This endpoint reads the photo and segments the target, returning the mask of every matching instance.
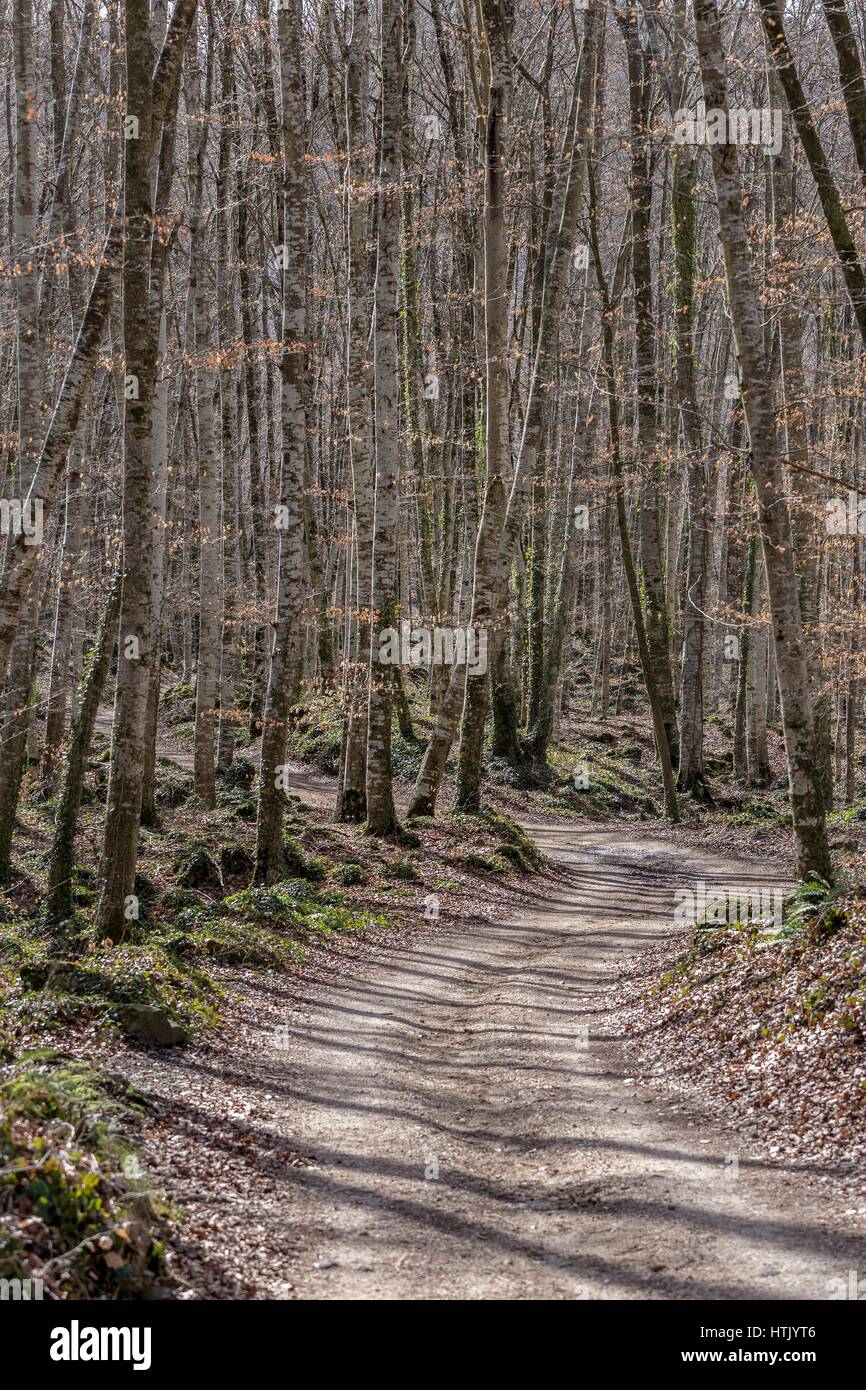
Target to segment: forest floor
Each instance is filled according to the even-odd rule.
[[[176,1270],[188,1297],[329,1298],[490,1298],[827,1299],[866,1263],[864,1169],[856,1164],[770,1157],[758,1134],[751,1140],[693,1098],[643,1083],[615,1022],[613,989],[617,973],[670,928],[673,888],[690,882],[780,882],[765,865],[726,860],[634,830],[536,824],[530,833],[558,868],[526,885],[534,897],[467,920],[458,913],[323,960],[301,980],[257,975],[235,980],[228,1035],[207,1046],[144,1054],[125,1048],[107,1060],[158,1104],[145,1158],[148,1178],[187,1214]],[[328,779],[296,765],[292,788],[311,804],[331,805]]]
[[[65,1175],[56,1210],[77,1204],[64,1235],[30,1194],[0,1217],[26,1270],[101,1223],[107,1233],[78,1274],[62,1275],[58,1296],[141,1296],[141,1289],[179,1298],[560,1298],[837,1298],[866,1267],[866,1131],[864,1127],[864,922],[854,913],[831,942],[795,950],[734,932],[715,932],[709,948],[675,921],[676,892],[700,882],[769,889],[790,879],[790,837],[780,788],[746,792],[717,766],[715,810],[687,806],[684,826],[664,826],[651,793],[656,780],[649,731],[626,715],[603,726],[585,717],[554,752],[547,786],[516,786],[494,759],[484,790],[492,815],[413,822],[406,846],[380,845],[351,826],[333,825],[333,720],[315,708],[293,737],[288,824],[299,876],[281,893],[245,889],[251,866],[254,750],[245,748],[212,813],[190,799],[189,699],[170,692],[161,726],[158,800],[162,824],[142,835],[141,882],[147,917],[121,948],[70,943],[81,954],[44,979],[36,917],[50,806],[27,806],[15,886],[2,900],[9,1063],[0,1072],[11,1106],[10,1152],[46,1158]],[[76,898],[85,917],[92,903],[110,713],[101,713],[79,843]],[[119,1036],[120,1008],[128,998],[154,1003],[187,1032],[187,1045],[145,1049]],[[858,805],[833,820],[834,845],[855,881],[866,829]],[[395,738],[399,797],[410,786],[419,748]],[[118,1102],[109,1139],[80,1154],[106,1106],[106,1085]],[[91,1176],[103,1198],[101,1213],[84,1213]],[[575,790],[574,766],[591,763],[590,786]],[[507,816],[519,817],[543,860]]]

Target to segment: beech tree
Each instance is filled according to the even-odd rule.
[[[802,877],[832,876],[825,816],[859,798],[863,659],[862,367],[866,341],[866,90],[861,9],[845,0],[804,8],[769,0],[564,3],[334,0],[322,3],[13,0],[1,38],[10,74],[0,145],[10,181],[0,208],[2,535],[0,602],[0,878],[15,882],[29,807],[43,804],[54,818],[47,917],[57,930],[69,914],[81,826],[102,843],[93,928],[97,940],[120,941],[137,919],[140,833],[161,830],[161,753],[170,715],[192,769],[197,812],[213,827],[232,788],[255,782],[255,881],[280,883],[298,866],[285,832],[293,764],[322,730],[337,819],[404,841],[407,820],[448,810],[485,815],[487,777],[543,791],[575,777],[588,758],[582,728],[616,739],[625,719],[652,732],[653,803],[668,820],[715,814],[720,779],[787,799]],[[92,741],[110,726],[111,748],[94,827],[81,815]]]

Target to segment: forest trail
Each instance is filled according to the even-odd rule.
[[[253,1265],[258,1296],[312,1299],[520,1298],[827,1299],[831,1283],[866,1265],[866,1241],[820,1189],[826,1171],[750,1156],[748,1142],[713,1129],[683,1101],[633,1081],[604,1006],[614,964],[671,923],[674,887],[695,881],[767,884],[768,866],[736,864],[642,835],[640,829],[530,825],[536,843],[567,868],[547,899],[507,920],[471,926],[447,918],[395,943],[336,958],[318,980],[273,977],[241,985],[239,1036],[217,1067],[198,1050],[174,1050],[128,1062],[142,1088],[163,1097],[176,1128],[197,1147],[194,1174],[168,1165],[161,1178],[192,1217],[218,1225],[221,1243],[247,1271]],[[292,788],[307,801],[330,804],[332,779],[295,764]]]

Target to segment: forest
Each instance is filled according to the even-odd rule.
[[[6,0],[0,30],[0,1147],[0,1294],[4,1300],[498,1299],[866,1298],[866,786],[864,594],[866,583],[866,9],[847,0],[173,0]],[[796,1175],[800,1226],[778,1236]]]

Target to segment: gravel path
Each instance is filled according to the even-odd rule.
[[[119,1065],[168,1107],[152,1145],[165,1159],[158,1179],[192,1216],[192,1236],[211,1273],[191,1282],[197,1296],[325,1299],[826,1298],[849,1271],[866,1269],[865,1235],[820,1188],[828,1174],[748,1155],[747,1147],[629,1075],[603,1001],[617,962],[671,924],[674,886],[696,878],[741,883],[763,872],[639,836],[641,832],[536,826],[531,833],[568,871],[533,911],[486,924],[444,920],[332,961],[313,979],[239,979],[233,1043],[216,1054],[200,1048],[125,1057]],[[299,769],[298,787],[307,801],[329,795],[324,777],[309,781]],[[238,1277],[236,1292],[214,1285],[228,1270]]]

